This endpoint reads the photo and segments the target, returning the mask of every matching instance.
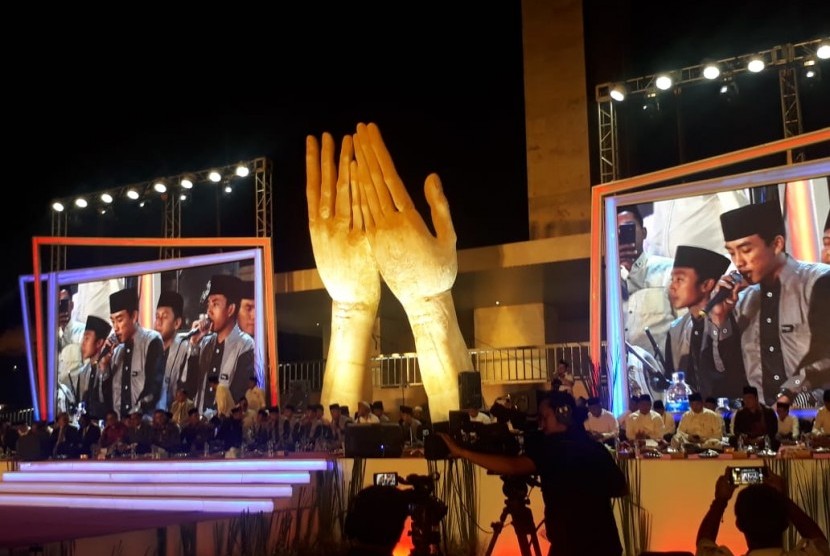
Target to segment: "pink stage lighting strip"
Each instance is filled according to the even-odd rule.
[[[274,504],[272,500],[259,499],[243,500],[220,500],[179,498],[175,499],[153,498],[105,497],[51,496],[43,495],[5,495],[0,497],[0,505],[5,506],[51,507],[72,508],[127,510],[166,511],[183,511],[217,513],[270,512],[274,511]]]
[[[176,497],[204,497],[237,499],[254,498],[283,498],[292,496],[292,486],[254,485],[186,485],[106,484],[72,483],[55,484],[49,483],[0,482],[0,497],[6,494],[19,494],[24,493],[33,494],[86,495]]]
[[[217,484],[306,484],[310,483],[310,476],[308,472],[288,472],[274,473],[252,472],[223,473],[219,472],[194,472],[183,475],[179,471],[157,472],[128,472],[124,473],[78,472],[65,472],[7,472],[2,474],[2,482],[25,482],[29,483],[50,482],[100,483],[151,483],[200,484],[204,483]]]
[[[27,462],[20,462],[19,471],[94,471],[121,472],[154,471],[171,472],[194,471],[218,471],[225,472],[238,471],[242,472],[263,471],[325,471],[330,468],[331,462],[321,459],[297,459],[242,460],[213,460],[191,461],[174,460],[118,461],[101,461],[95,460]]]

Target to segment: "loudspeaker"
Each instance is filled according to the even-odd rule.
[[[464,371],[459,373],[458,377],[459,385],[459,403],[460,409],[468,409],[473,408],[480,409],[483,404],[481,389],[481,376],[479,372],[475,371]]]
[[[371,458],[394,458],[401,457],[403,450],[403,430],[397,423],[381,423],[379,424],[355,424],[347,426],[345,430],[345,457]]]

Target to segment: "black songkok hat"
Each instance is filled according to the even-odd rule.
[[[131,312],[138,310],[138,294],[136,288],[126,288],[111,294],[109,298],[110,308],[110,313],[113,314],[124,310]]]
[[[241,281],[240,294],[240,299],[246,299],[255,300],[255,281]]]
[[[412,407],[404,405],[403,405],[401,406],[400,407],[400,413],[403,414],[407,414],[412,415],[413,411]]]
[[[703,400],[702,396],[699,392],[695,392],[691,394],[690,393],[688,400],[689,402],[698,401],[702,402]]]
[[[233,303],[238,306],[240,298],[241,286],[241,280],[235,276],[222,274],[212,276],[210,282],[210,289],[208,295],[224,295],[227,299],[229,304]]]
[[[756,234],[769,237],[773,237],[777,235],[785,235],[785,227],[778,201],[770,201],[765,203],[751,204],[723,213],[720,217],[722,229],[725,241],[732,241]]]
[[[749,394],[753,395],[757,397],[758,395],[758,391],[756,387],[750,386],[744,386],[742,392],[744,394]]]
[[[693,268],[697,273],[701,280],[720,278],[724,274],[730,263],[729,259],[722,255],[704,248],[684,245],[677,246],[674,263],[674,268],[682,267],[687,268]]]
[[[378,400],[379,401],[373,401],[371,405],[371,409],[374,410],[378,409],[383,410],[384,408],[383,402]]]
[[[181,295],[174,291],[161,291],[156,307],[171,307],[175,317],[181,317],[183,312],[183,299]]]
[[[94,331],[96,335],[97,339],[105,339],[108,335],[111,329],[111,324],[103,319],[92,315],[87,317],[85,331]]]

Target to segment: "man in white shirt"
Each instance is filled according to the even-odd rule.
[[[663,439],[664,431],[663,418],[656,412],[652,408],[652,401],[651,396],[644,394],[639,398],[638,405],[638,411],[629,415],[626,419],[626,435],[629,440],[640,439],[649,439],[658,441]]]
[[[618,426],[621,432],[620,436],[625,438],[626,421],[629,415],[630,415],[638,410],[639,400],[639,396],[634,396],[632,395],[629,400],[628,409],[621,414],[617,419]]]
[[[715,411],[705,408],[701,394],[696,392],[689,396],[690,409],[684,413],[679,423],[677,432],[673,440],[675,445],[681,445],[687,443],[703,443],[710,440],[721,440],[723,433],[723,420]]]
[[[586,431],[599,441],[612,441],[619,436],[619,428],[618,423],[612,413],[602,407],[598,397],[591,397],[586,402],[588,409],[588,417],[584,425]]]
[[[675,419],[674,414],[666,411],[664,404],[662,400],[656,400],[653,404],[654,411],[658,413],[663,420],[664,432],[664,437],[668,442],[676,431],[677,426]]]
[[[777,438],[780,440],[797,440],[800,435],[798,419],[789,413],[790,405],[788,398],[782,397],[776,402],[776,412],[778,419],[778,427]]]
[[[491,424],[491,420],[489,416],[479,411],[478,408],[468,408],[467,411],[471,422],[477,422],[485,424]]]
[[[553,378],[552,384],[554,390],[562,391],[573,394],[573,389],[575,382],[574,375],[570,369],[570,365],[565,359],[560,359],[557,366],[557,370]]]
[[[667,288],[670,284],[673,259],[648,254],[643,249],[643,242],[649,232],[643,225],[643,220],[636,205],[618,207],[617,222],[620,229],[619,250],[625,336],[626,341],[653,354],[654,349],[645,332],[646,328],[651,332],[658,346],[664,346],[670,325],[680,314],[673,309],[668,297]],[[630,235],[622,232],[633,226],[633,237],[622,237]]]
[[[357,409],[357,416],[356,423],[359,424],[380,423],[380,419],[371,411],[371,407],[368,402],[363,401],[359,401]]]
[[[830,435],[830,389],[826,389],[823,394],[823,398],[824,406],[819,409],[816,414],[812,429],[812,435]]]

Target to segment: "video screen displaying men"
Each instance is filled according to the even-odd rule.
[[[243,283],[234,275],[246,261],[187,267],[170,271],[60,286],[58,321],[54,334],[57,351],[54,370],[56,374],[55,411],[68,413],[73,423],[83,414],[101,418],[112,409],[121,417],[137,411],[149,417],[155,409],[170,411],[178,390],[186,387],[190,397],[196,402],[200,390],[194,386],[206,384],[204,371],[197,360],[193,372],[188,379],[188,360],[194,346],[198,349],[200,343],[222,349],[225,360],[215,374],[230,377],[219,381],[229,388],[239,389],[232,396],[237,399],[245,394],[250,378],[263,379],[252,365],[254,340],[237,327],[237,309],[242,306],[240,295],[253,294],[255,282]],[[220,311],[215,299],[219,289],[231,290],[237,293],[221,297],[228,311]],[[256,321],[255,306],[252,298],[246,306],[250,313],[246,318],[251,327]],[[194,331],[193,326],[201,314],[206,314],[206,331]],[[102,292],[106,292],[106,308],[101,305]],[[61,358],[60,352],[74,355]],[[240,364],[230,365],[231,357]],[[243,369],[237,377],[235,369]],[[232,380],[240,381],[241,389]]]
[[[788,223],[784,210],[789,208],[786,183],[723,195],[702,195],[636,205],[620,205],[617,211],[621,274],[620,296],[627,353],[629,392],[634,395],[650,394],[655,400],[662,398],[674,371],[684,371],[686,384],[705,397],[727,398],[732,407],[738,407],[744,385],[758,388],[760,401],[773,407],[779,395],[788,395],[793,408],[817,407],[822,389],[830,387],[830,320],[821,316],[830,314],[828,264],[823,260],[830,257],[830,223],[826,195],[816,195],[814,210],[820,214],[814,236],[799,223]],[[797,260],[791,253],[816,253],[811,260]],[[828,186],[825,177],[812,182],[817,191]],[[820,254],[813,248],[818,238],[824,246]],[[719,291],[734,288],[735,294],[722,293],[713,301]]]

